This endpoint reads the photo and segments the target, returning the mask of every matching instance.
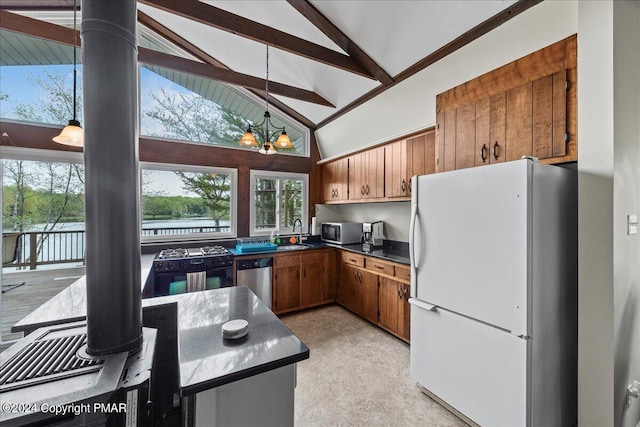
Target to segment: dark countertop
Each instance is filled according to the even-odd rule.
[[[310,249],[335,248],[357,253],[362,255],[369,256],[406,265],[410,265],[410,261],[408,249],[408,243],[404,242],[389,241],[385,241],[385,245],[382,247],[369,252],[364,251],[361,243],[344,245],[321,242],[304,242],[304,244],[310,246]],[[251,257],[260,257],[265,255],[269,256],[275,253],[297,253],[304,252],[304,250],[296,251],[281,251],[275,250],[241,254],[237,254],[235,248],[229,248],[232,253],[236,256]]]
[[[307,359],[309,355],[309,348],[285,326],[247,287],[239,286],[143,300],[143,307],[171,303],[178,303],[178,350],[180,385],[181,397],[186,396]],[[245,319],[249,323],[247,336],[236,340],[226,340],[222,338],[221,325],[232,319]]]
[[[350,244],[348,245],[334,245],[334,247],[363,255],[377,258],[388,261],[396,262],[401,264],[410,265],[410,260],[408,252],[408,244],[406,251],[385,247],[373,250],[372,252],[367,252],[362,249],[362,244]]]

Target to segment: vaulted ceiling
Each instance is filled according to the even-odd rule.
[[[266,69],[265,46],[269,44],[269,90],[278,108],[311,129],[322,126],[366,100],[396,84],[542,0],[403,0],[395,1],[373,0],[245,0],[227,1],[205,0],[138,0],[142,39],[139,57],[141,62],[223,82],[251,92],[255,101],[263,97]],[[0,0],[0,28],[70,45],[69,29],[73,0]],[[164,53],[153,48],[155,43],[165,46]],[[27,19],[37,19],[43,24],[34,26]]]

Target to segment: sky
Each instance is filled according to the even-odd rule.
[[[64,75],[67,80],[66,84],[71,88],[73,84],[73,65],[50,65],[46,66],[0,66],[0,94],[8,95],[8,99],[0,101],[0,117],[15,118],[14,110],[20,104],[33,105],[37,100],[42,95],[41,90],[38,86],[31,84],[27,77],[31,75],[36,77],[42,74],[45,68]],[[149,179],[145,179],[147,190],[152,193],[170,196],[177,195],[196,197],[195,193],[189,192],[182,188],[182,183],[172,171],[155,171],[147,173]],[[141,78],[141,104],[143,109],[151,109],[157,102],[150,96],[151,92],[163,89],[169,92],[183,92],[187,90],[164,78],[142,67],[140,72]],[[143,118],[142,126],[146,132],[161,132],[161,126]],[[81,65],[78,65],[78,81],[81,85]]]

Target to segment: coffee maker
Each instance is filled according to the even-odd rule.
[[[384,238],[383,229],[383,221],[377,221],[375,222],[364,222],[362,228],[363,251],[368,252],[372,252],[376,248],[382,247]]]

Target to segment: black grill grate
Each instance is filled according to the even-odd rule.
[[[98,359],[85,359],[77,356],[77,352],[86,342],[87,338],[86,334],[75,335],[32,342],[19,353],[0,367],[0,386],[41,378],[102,364],[104,360]]]

